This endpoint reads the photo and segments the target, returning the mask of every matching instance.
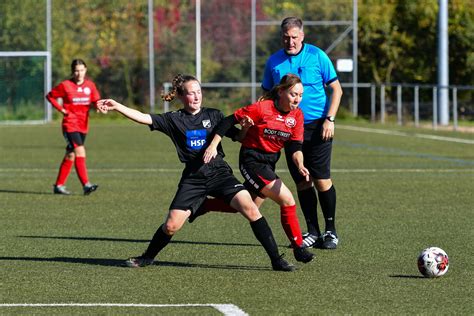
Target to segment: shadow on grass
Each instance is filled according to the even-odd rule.
[[[418,275],[403,275],[399,274],[397,275],[389,275],[390,278],[402,278],[413,279],[417,279],[421,278],[424,279],[425,277]]]
[[[115,267],[125,267],[125,260],[98,258],[82,258],[60,257],[43,258],[37,257],[0,257],[0,261],[20,261],[43,262],[71,263]],[[248,266],[238,265],[203,264],[178,262],[164,261],[155,261],[154,265],[157,266],[190,268],[213,269],[247,270],[255,270],[260,271],[271,270],[271,267]]]
[[[22,235],[16,237],[25,238],[52,239],[71,240],[99,241],[125,242],[142,243],[147,243],[151,240],[119,238],[99,237],[85,237],[63,236],[26,236]],[[261,244],[236,243],[214,242],[189,241],[184,240],[171,240],[170,243],[177,244],[184,244],[205,245],[228,246],[234,246],[261,247]]]
[[[12,190],[0,189],[0,193],[5,193],[22,194],[29,194],[46,195],[53,195],[53,193],[51,192],[46,192],[30,191],[16,190]]]

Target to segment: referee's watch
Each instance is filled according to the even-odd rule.
[[[326,119],[327,120],[334,123],[335,121],[335,116],[327,116]]]

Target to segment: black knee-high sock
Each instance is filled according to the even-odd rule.
[[[157,230],[154,235],[148,246],[147,250],[143,253],[143,256],[147,258],[155,258],[160,251],[169,243],[172,237],[172,236],[165,234],[163,230],[163,225],[161,225]]]
[[[307,226],[308,232],[315,235],[319,235],[321,234],[318,222],[317,211],[317,205],[318,201],[315,189],[313,186],[304,190],[297,192],[301,208],[303,212]]]
[[[330,186],[332,187],[328,190],[323,192],[318,192],[320,202],[322,211],[325,219],[326,231],[331,231],[336,232],[335,225],[336,202],[336,191],[334,186]]]
[[[266,251],[271,260],[279,259],[278,247],[275,240],[270,227],[264,217],[262,217],[254,222],[250,222],[250,225],[256,237],[262,245]]]

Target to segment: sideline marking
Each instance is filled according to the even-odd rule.
[[[346,125],[339,125],[335,128],[341,129],[352,130],[356,131],[373,133],[389,135],[410,137],[424,138],[432,140],[455,142],[467,144],[474,144],[474,140],[450,137],[432,135],[428,134],[423,134],[415,133],[413,134],[405,132],[396,131],[392,131],[380,129],[359,127]]]
[[[23,303],[21,304],[0,304],[0,307],[128,307],[151,308],[174,307],[210,307],[214,308],[220,312],[225,315],[232,316],[247,316],[249,315],[235,305],[231,304],[131,304],[109,303],[58,303],[44,304],[40,303],[36,304],[31,304]]]

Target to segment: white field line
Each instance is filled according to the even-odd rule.
[[[372,133],[389,135],[409,137],[425,138],[426,139],[441,141],[454,142],[474,145],[474,140],[465,139],[461,138],[449,137],[440,136],[427,134],[411,133],[397,131],[393,131],[381,129],[360,127],[345,125],[338,125],[335,129],[340,129],[351,130],[355,131]]]
[[[376,169],[378,168],[372,168],[368,169],[332,169],[331,173],[400,173],[405,172],[410,173],[414,172],[439,173],[466,172],[474,172],[473,168],[465,169],[420,169],[398,168],[394,169],[384,168]],[[136,168],[132,169],[126,169],[117,168],[113,169],[87,169],[91,172],[96,173],[135,173],[139,172],[148,173],[181,173],[182,169],[146,168],[140,169]],[[25,168],[0,168],[0,173],[19,172],[31,173],[32,172],[46,172],[48,173],[57,171],[57,169]],[[276,169],[276,173],[288,173],[288,169]],[[236,167],[232,168],[236,170]]]
[[[35,304],[21,303],[19,304],[0,304],[0,307],[125,307],[148,308],[155,308],[178,307],[210,307],[216,309],[224,315],[233,316],[245,316],[249,315],[235,305],[231,304],[130,304],[108,303],[62,303],[40,304],[42,303]]]

